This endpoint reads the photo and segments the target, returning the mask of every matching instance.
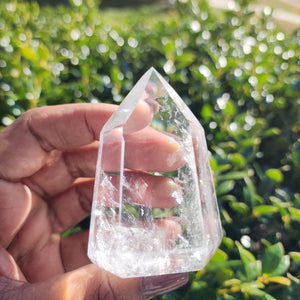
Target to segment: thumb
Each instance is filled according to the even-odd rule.
[[[76,270],[60,275],[46,281],[33,284],[25,283],[3,277],[0,277],[0,298],[4,300],[9,299],[33,300],[38,299],[50,300],[54,299],[59,300],[83,299],[90,300],[112,300],[119,299],[129,300],[149,299],[153,296],[167,292],[176,288],[186,283],[187,279],[187,274],[179,274],[142,278],[136,278],[122,279],[112,274],[105,271],[94,265],[88,265]]]
[[[54,277],[49,280],[31,284],[14,280],[4,277],[0,277],[0,287],[4,287],[0,291],[0,298],[4,300],[9,299],[36,300],[40,299],[49,300],[57,299],[55,300],[92,299],[141,299],[141,293],[138,279],[130,279],[122,280],[115,276],[101,269],[94,265],[88,265],[76,270]]]

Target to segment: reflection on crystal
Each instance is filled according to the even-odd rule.
[[[97,165],[88,250],[88,255],[92,262],[121,277],[132,277],[157,275],[198,270],[203,268],[217,249],[222,237],[222,232],[205,138],[203,129],[196,118],[174,90],[156,70],[152,68],[145,73],[104,126],[100,135],[99,155]]]

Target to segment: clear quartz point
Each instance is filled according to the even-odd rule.
[[[155,69],[151,68],[144,74],[103,127],[100,134],[99,151],[96,172],[88,248],[88,256],[93,263],[122,278],[158,275],[193,271],[203,269],[216,250],[222,238],[222,231],[204,131],[197,119],[176,92]]]

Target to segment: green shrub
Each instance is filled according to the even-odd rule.
[[[35,106],[77,102],[120,102],[141,75],[152,65],[163,73],[167,73],[171,84],[182,97],[201,121],[207,134],[224,232],[224,238],[219,250],[204,270],[190,274],[190,283],[181,289],[157,298],[162,299],[263,299],[296,299],[299,294],[299,280],[300,254],[299,250],[300,204],[299,184],[300,180],[300,94],[299,57],[300,31],[290,34],[279,31],[270,17],[268,9],[259,17],[248,9],[248,1],[241,1],[234,9],[221,13],[213,13],[205,1],[174,1],[173,7],[157,6],[147,9],[101,12],[98,8],[98,2],[93,0],[71,2],[71,6],[41,7],[35,3],[24,3],[20,1],[3,1],[0,5],[0,118],[3,127],[8,125],[24,111]]]

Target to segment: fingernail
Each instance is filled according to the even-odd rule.
[[[160,181],[158,181],[158,183],[156,187],[156,194],[159,195],[160,199],[167,199],[169,207],[173,207],[182,202],[183,194],[182,196],[182,191],[179,185],[175,182],[173,178],[166,177],[162,177]]]
[[[144,299],[151,299],[152,297],[166,293],[176,289],[182,286],[188,282],[188,273],[179,273],[175,274],[171,274],[158,276],[144,277],[142,279],[142,290]]]
[[[153,97],[154,96],[149,96],[144,99],[144,100],[152,109],[154,116],[159,110],[159,103],[156,101],[155,100]]]

